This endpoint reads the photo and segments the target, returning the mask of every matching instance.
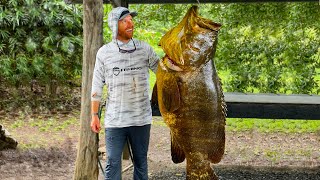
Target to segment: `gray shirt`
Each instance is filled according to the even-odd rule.
[[[104,85],[107,85],[107,94],[105,118],[105,127],[117,127],[142,126],[151,123],[152,115],[149,97],[149,69],[156,73],[159,58],[149,44],[142,41],[134,39],[134,44],[131,39],[126,45],[120,41],[117,41],[121,49],[130,50],[134,49],[134,45],[135,43],[136,49],[133,53],[122,53],[120,52],[115,40],[101,47],[98,51],[96,57],[96,62],[94,70],[91,95],[91,101],[101,101],[102,91]]]

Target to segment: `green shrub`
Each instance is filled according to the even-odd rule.
[[[1,1],[0,8],[0,80],[6,85],[16,87],[28,85],[32,80],[36,80],[43,86],[50,84],[53,81],[57,82],[59,86],[64,86],[66,82],[73,80],[81,74],[82,44],[82,13],[80,8],[66,5],[63,1],[53,0],[8,0]]]

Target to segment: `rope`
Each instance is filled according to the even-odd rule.
[[[100,120],[101,117],[102,111],[103,106],[105,106],[105,103],[101,104],[103,105],[100,105],[98,112],[98,116]],[[105,175],[106,177],[105,172],[103,168],[98,154],[98,163],[101,170],[105,178]],[[99,145],[99,135],[97,132],[98,143]]]
[[[106,177],[105,172],[100,161],[99,155],[98,157],[98,163],[101,170],[105,178],[105,175]]]

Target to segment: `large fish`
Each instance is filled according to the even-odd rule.
[[[192,6],[179,24],[164,35],[160,41],[160,45],[166,54],[159,63],[156,76],[157,78],[156,87],[153,92],[153,103],[158,103],[161,114],[170,129],[171,139],[171,155],[174,163],[180,163],[187,159],[187,179],[218,179],[209,163],[216,163],[220,162],[224,153],[225,143],[225,127],[226,107],[220,81],[216,71],[213,59],[216,50],[218,31],[220,30],[221,24],[212,21],[198,16],[198,6]]]

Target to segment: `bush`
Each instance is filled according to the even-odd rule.
[[[0,80],[4,87],[12,87],[19,88],[23,86],[29,86],[30,83],[35,81],[41,86],[51,86],[53,81],[58,86],[65,86],[66,82],[73,81],[81,75],[82,53],[82,13],[80,8],[68,6],[62,1],[54,0],[1,0],[0,9]]]

